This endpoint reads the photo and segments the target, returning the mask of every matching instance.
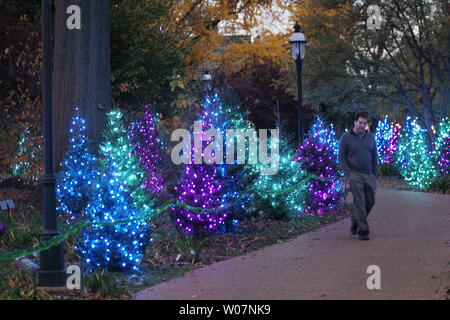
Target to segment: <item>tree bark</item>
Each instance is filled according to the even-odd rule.
[[[448,116],[448,107],[450,103],[450,87],[449,89],[450,83],[450,59],[447,59],[446,76],[445,80],[440,82],[439,85],[440,85],[439,89],[441,94],[440,115],[440,121]]]
[[[440,121],[448,116],[448,107],[450,103],[450,88],[448,87],[446,87],[441,89],[441,96],[440,113]]]
[[[54,61],[53,78],[53,103],[55,143],[55,170],[58,171],[68,146],[69,132],[72,117],[76,106],[78,106],[80,114],[86,121],[87,134],[92,146],[92,151],[97,152],[106,123],[106,114],[111,106],[110,35],[109,14],[110,0],[57,0],[56,4]],[[81,29],[70,30],[65,23],[71,14],[67,14],[66,10],[71,5],[78,5],[81,10]]]

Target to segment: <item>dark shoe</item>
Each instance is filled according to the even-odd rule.
[[[357,233],[358,226],[357,222],[353,221],[352,220],[352,224],[350,230],[353,235],[356,235]]]
[[[367,231],[361,231],[363,232],[359,232],[358,235],[358,239],[361,240],[369,240],[369,232]]]

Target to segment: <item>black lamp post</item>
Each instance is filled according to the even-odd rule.
[[[211,74],[208,73],[210,72],[206,72],[203,76],[202,78],[204,85],[204,86],[206,90],[206,95],[208,96],[212,89],[213,81]]]
[[[300,31],[301,27],[297,22],[294,28],[295,31],[290,40],[292,56],[296,61],[298,80],[298,119],[299,141],[299,147],[303,144],[304,137],[303,120],[302,95],[302,61],[305,55],[306,45],[306,40],[304,35]]]
[[[43,95],[44,117],[44,155],[45,173],[42,180],[44,192],[44,229],[39,241],[43,242],[49,240],[60,233],[57,230],[56,207],[56,192],[55,188],[56,180],[54,169],[53,130],[52,101],[52,86],[51,47],[51,0],[42,0],[42,5],[43,25],[42,29],[43,49]],[[39,287],[62,287],[66,285],[66,274],[64,264],[63,243],[61,243],[41,252],[40,257]]]

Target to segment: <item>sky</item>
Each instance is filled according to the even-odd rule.
[[[261,13],[259,19],[260,23],[256,24],[258,25],[252,29],[250,33],[253,39],[260,35],[262,35],[265,30],[268,30],[275,34],[282,33],[288,33],[293,32],[293,25],[295,24],[292,20],[292,14],[286,10],[279,8],[276,4],[272,4],[272,8],[261,9]],[[223,34],[230,34],[226,29],[229,24],[225,22],[221,22],[219,25],[219,32]],[[248,32],[244,30],[234,32],[235,35],[248,35]]]

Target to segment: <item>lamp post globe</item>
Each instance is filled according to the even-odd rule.
[[[210,72],[207,72],[203,75],[202,80],[204,84],[205,89],[207,93],[208,96],[209,94],[209,93],[212,89],[212,84],[213,80],[211,74],[208,73]]]
[[[299,148],[303,143],[304,138],[303,119],[302,96],[302,61],[305,57],[306,45],[306,40],[304,34],[300,32],[301,27],[297,22],[294,28],[294,32],[289,41],[291,46],[291,53],[293,58],[296,62],[297,71],[298,87],[298,120],[299,142]]]
[[[306,40],[304,34],[300,32],[301,28],[301,27],[297,22],[294,28],[294,32],[290,39],[292,57],[296,60],[299,58],[304,60],[306,48]]]

